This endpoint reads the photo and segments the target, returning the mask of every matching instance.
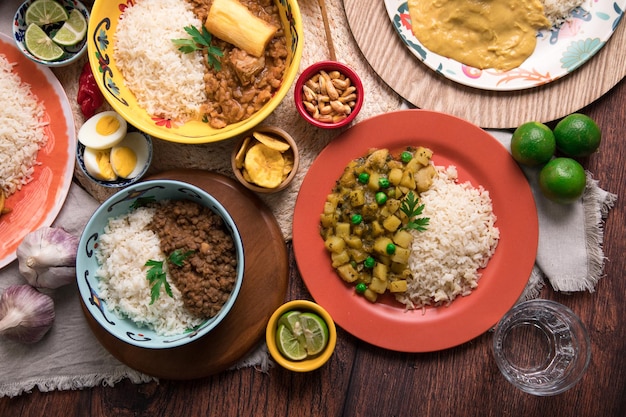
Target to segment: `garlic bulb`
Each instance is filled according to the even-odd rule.
[[[75,279],[75,265],[79,239],[61,228],[43,227],[26,235],[17,249],[17,257],[19,264],[19,271],[29,284],[37,288],[57,288],[72,283]]]
[[[42,339],[51,327],[55,318],[54,303],[51,297],[38,291],[30,285],[13,285],[5,289],[0,298],[0,335],[4,336],[9,339],[23,343],[29,344],[37,342]]]

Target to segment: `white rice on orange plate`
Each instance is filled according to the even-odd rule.
[[[4,55],[0,55],[0,96],[2,103],[2,111],[0,111],[0,188],[7,197],[20,190],[23,186],[31,181],[39,149],[44,146],[47,140],[45,133],[46,124],[43,120],[45,109],[43,105],[32,92],[30,85],[23,82],[19,76],[13,72],[13,64],[8,61]]]
[[[173,298],[167,295],[162,287],[160,296],[151,306],[151,285],[147,278],[148,268],[144,264],[149,260],[162,261],[166,256],[162,253],[158,236],[147,227],[153,217],[155,209],[143,207],[135,210],[128,214],[111,218],[99,240],[96,255],[100,266],[96,274],[99,279],[99,295],[107,304],[108,308],[119,317],[127,317],[139,325],[153,329],[158,335],[169,336],[183,333],[187,329],[199,325],[203,320],[191,316],[184,307],[180,291],[168,280],[172,288]]]
[[[191,6],[185,0],[138,0],[134,6],[126,8],[121,16],[116,30],[113,55],[117,66],[122,74],[126,85],[134,94],[139,104],[150,115],[182,122],[197,117],[201,112],[201,106],[206,100],[203,57],[200,52],[184,54],[178,50],[172,39],[190,39],[183,27],[192,25],[199,29],[203,24],[196,18]]]
[[[469,295],[477,286],[481,275],[480,268],[484,268],[495,251],[499,238],[499,230],[495,225],[496,219],[489,194],[482,186],[474,187],[468,182],[462,183],[457,182],[458,175],[455,166],[446,167],[438,167],[432,187],[420,195],[421,202],[424,206],[423,216],[431,218],[426,231],[415,233],[410,262],[413,277],[408,280],[408,292],[396,295],[396,299],[411,309],[434,305],[447,305],[459,296]]]

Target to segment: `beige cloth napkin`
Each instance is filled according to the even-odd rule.
[[[40,342],[32,345],[25,345],[5,339],[0,339],[0,396],[15,396],[31,390],[35,387],[42,391],[75,389],[103,384],[111,386],[125,377],[136,383],[151,381],[152,378],[130,369],[110,355],[94,337],[82,313],[77,290],[73,284],[47,292],[54,300],[56,317],[52,328]],[[72,184],[66,201],[53,226],[62,227],[71,234],[79,236],[88,220],[99,204],[87,193],[76,184]],[[0,271],[0,291],[11,285],[26,283],[18,271],[18,262],[14,261]]]
[[[542,195],[537,184],[539,168],[522,168],[528,180],[536,203],[539,227],[539,237],[536,264],[528,286],[523,296],[524,299],[536,297],[546,278],[554,290],[566,293],[580,291],[594,292],[596,283],[602,278],[605,259],[602,247],[604,219],[617,200],[617,196],[600,188],[597,181],[593,179],[592,174],[587,170],[587,185],[581,201],[570,205],[564,205],[551,202]],[[489,130],[491,134],[510,151],[510,140],[513,132],[500,130]]]

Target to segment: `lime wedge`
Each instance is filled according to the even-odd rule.
[[[62,5],[52,0],[35,0],[27,9],[25,15],[25,21],[27,25],[34,24],[41,26],[64,21],[68,19],[68,13]]]
[[[64,53],[63,49],[53,42],[43,30],[37,24],[30,24],[25,33],[25,45],[29,52],[39,59],[50,61],[56,60],[62,57]]]
[[[286,325],[280,324],[278,327],[276,337],[277,346],[282,355],[288,359],[296,361],[305,359],[307,356],[307,352],[304,346]]]
[[[300,314],[299,321],[302,328],[306,343],[305,345],[308,356],[313,356],[322,352],[328,343],[329,333],[326,322],[316,314],[307,312]]]
[[[63,46],[70,46],[75,45],[85,38],[87,27],[87,22],[84,16],[79,10],[73,9],[70,13],[68,19],[64,22],[62,26],[53,37],[52,40],[56,43]]]

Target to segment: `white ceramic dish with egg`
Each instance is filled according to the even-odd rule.
[[[151,163],[153,150],[151,136],[139,131],[130,125],[127,132],[121,141],[112,146],[111,152],[114,152],[115,148],[124,146],[132,149],[137,158],[135,166],[131,173],[127,178],[119,177],[117,179],[110,181],[103,180],[93,175],[92,161],[90,159],[89,154],[85,155],[85,145],[79,141],[77,141],[76,159],[80,169],[90,180],[104,187],[117,188],[121,188],[126,187],[136,182],[145,175]],[[87,169],[89,164],[91,169]]]

